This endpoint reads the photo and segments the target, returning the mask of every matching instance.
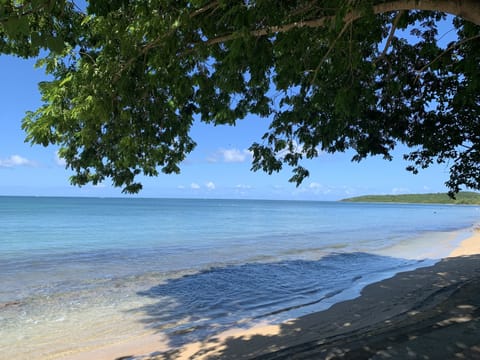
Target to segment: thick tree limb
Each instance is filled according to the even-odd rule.
[[[480,25],[480,5],[478,0],[399,0],[378,4],[373,6],[372,10],[374,14],[378,14],[399,11],[413,10],[436,11],[448,13],[462,18],[475,24]],[[293,29],[306,27],[313,28],[322,27],[335,18],[332,15],[311,20],[300,21],[283,25],[273,26],[251,31],[250,35],[254,37],[265,36],[271,34],[288,32]],[[242,34],[233,33],[210,39],[204,42],[204,45],[211,45],[231,41],[244,35]],[[354,11],[347,14],[344,18],[344,23],[349,23],[363,17],[360,11]]]
[[[380,4],[374,6],[374,11],[376,14],[389,12],[393,11],[408,10],[439,11],[460,17],[479,26],[480,24],[480,2],[477,0],[397,0],[395,1],[390,1]]]

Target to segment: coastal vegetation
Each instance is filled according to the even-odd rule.
[[[178,173],[182,163],[196,145],[189,133],[194,121],[223,125],[234,125],[249,114],[272,119],[268,131],[250,147],[253,157],[252,170],[279,172],[285,165],[293,170],[291,181],[299,185],[309,174],[305,160],[316,158],[323,152],[333,153],[354,150],[353,162],[375,155],[390,161],[394,147],[401,143],[409,149],[404,158],[412,163],[406,169],[414,173],[434,163],[449,165],[450,177],[446,183],[452,195],[462,188],[480,189],[480,45],[480,8],[477,0],[450,1],[446,0],[337,0],[259,1],[205,0],[175,1],[93,0],[78,4],[67,0],[8,0],[0,2],[0,53],[28,57],[41,57],[37,62],[50,76],[40,84],[43,104],[27,114],[23,122],[27,142],[35,144],[59,146],[59,155],[73,172],[71,182],[76,185],[97,184],[109,179],[126,193],[141,191],[138,175],[155,176],[160,173]]]
[[[460,192],[455,195],[455,199],[453,199],[444,193],[411,194],[391,195],[368,195],[348,198],[340,200],[346,202],[377,202],[400,203],[414,203],[437,204],[465,204],[480,205],[480,193],[474,192]]]

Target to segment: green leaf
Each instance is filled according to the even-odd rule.
[[[56,53],[60,54],[64,49],[65,48],[65,44],[62,38],[56,37],[47,37],[46,42],[47,47],[53,52]]]

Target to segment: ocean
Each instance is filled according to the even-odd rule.
[[[274,323],[328,308],[334,303],[358,296],[364,286],[389,277],[399,272],[430,265],[449,254],[473,229],[480,219],[480,207],[470,206],[289,201],[186,199],[0,197],[0,359],[58,359],[82,351],[124,341],[153,332],[161,334],[168,346],[179,346],[231,328],[258,322]]]

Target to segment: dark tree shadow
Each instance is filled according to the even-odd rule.
[[[221,331],[227,329],[229,324],[212,332],[200,333],[186,340],[197,341],[194,348],[179,347],[163,354],[156,354],[155,359],[177,359],[180,355],[198,359],[394,359],[480,359],[480,256],[471,256],[445,259],[435,265],[397,274],[392,278],[367,286],[360,297],[335,304],[327,310],[304,316],[277,326],[272,334],[250,335],[232,335],[222,336]],[[150,289],[144,296],[161,296],[170,295],[178,308],[188,304],[187,292],[173,295],[189,277],[184,277]],[[213,274],[206,272],[195,275],[206,281],[205,292],[219,290],[213,285],[215,278],[209,286],[207,278]],[[268,269],[261,264],[252,264],[258,273],[247,267],[239,267],[238,272],[249,270],[257,276]],[[154,319],[162,311],[154,306],[143,310]],[[312,263],[300,262],[306,272],[312,271]],[[230,285],[225,283],[219,287],[229,291]],[[277,266],[288,266],[292,264],[285,262]],[[237,271],[233,266],[224,271]],[[318,270],[328,271],[328,265]],[[240,297],[229,300],[234,304]],[[240,310],[232,307],[233,312]]]
[[[187,343],[199,341],[231,328],[248,327],[254,322],[272,322],[277,323],[288,318],[301,316],[307,313],[326,309],[340,297],[345,298],[355,297],[363,282],[372,276],[380,276],[379,271],[394,273],[413,265],[418,265],[416,260],[399,259],[364,253],[336,254],[327,256],[318,261],[295,260],[272,263],[255,263],[237,266],[218,267],[192,275],[170,280],[139,294],[154,299],[155,303],[135,310],[147,315],[142,319],[146,326],[168,335],[171,347],[179,347]]]
[[[434,266],[398,274],[394,277],[366,287],[359,298],[336,304],[325,311],[300,318],[288,323],[281,324],[276,334],[219,338],[213,338],[200,345],[200,350],[193,354],[190,358],[218,359],[407,359],[480,359],[480,256],[445,259]],[[158,357],[158,359],[175,359],[183,352],[176,350]]]

